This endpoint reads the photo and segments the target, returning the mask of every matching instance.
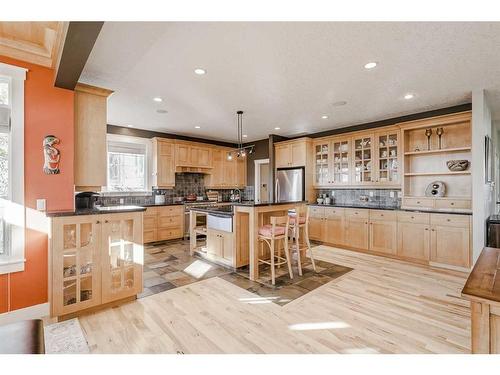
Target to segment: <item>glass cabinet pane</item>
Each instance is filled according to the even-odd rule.
[[[127,269],[126,267],[124,278],[124,286],[127,288],[133,288],[135,279],[134,278],[134,268],[132,267],[128,267]]]
[[[93,266],[92,251],[91,249],[80,249],[79,254],[80,275],[87,275],[92,273]]]
[[[110,247],[110,253],[109,251],[110,257],[110,268],[113,269],[120,268],[122,265],[122,261],[121,246],[119,245],[115,245]]]
[[[319,144],[315,146],[315,183],[320,185],[328,183],[329,165],[329,152],[330,152],[328,142],[323,144]]]
[[[373,180],[372,171],[372,137],[362,137],[364,138],[354,139],[354,178],[355,182],[370,182]]]
[[[85,300],[90,300],[92,297],[92,290],[93,292],[92,285],[92,278],[93,277],[89,276],[80,279],[80,302],[87,301]]]
[[[72,249],[76,248],[76,224],[69,224],[63,226],[63,247],[65,250],[68,249]]]
[[[341,183],[343,184],[348,183],[349,175],[349,143],[346,139],[342,141],[338,141],[333,143],[333,183]]]
[[[113,221],[111,222],[110,223],[110,239],[111,243],[118,243],[122,240],[121,231],[121,222],[119,221]]]
[[[72,253],[64,253],[63,256],[63,278],[67,278],[76,276],[76,261],[77,257],[75,252],[70,252]]]
[[[397,182],[398,180],[398,143],[398,133],[388,133],[390,134],[378,135],[378,154],[379,182]]]
[[[63,305],[65,306],[74,304],[77,302],[76,297],[76,288],[77,282],[78,281],[74,280],[63,281]]]
[[[85,247],[89,246],[93,244],[93,227],[92,223],[84,223],[80,224],[80,247]]]

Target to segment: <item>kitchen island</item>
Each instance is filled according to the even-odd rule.
[[[282,216],[287,214],[289,210],[293,210],[306,205],[306,200],[296,202],[258,203],[251,202],[234,203],[230,206],[222,207],[197,207],[191,209],[190,218],[190,248],[191,254],[197,253],[213,261],[235,268],[249,265],[249,280],[255,280],[259,279],[258,256],[258,231],[261,226],[269,224],[271,216]],[[200,234],[206,236],[206,245],[198,246],[197,238]],[[206,226],[197,226],[198,216],[206,216]]]

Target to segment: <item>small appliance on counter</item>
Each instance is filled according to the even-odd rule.
[[[186,201],[189,202],[193,202],[197,200],[197,198],[196,194],[190,193],[192,194],[188,194],[185,198]]]
[[[81,192],[75,195],[75,205],[76,209],[95,209],[96,207],[96,203],[98,199],[101,196],[97,193],[93,192]]]
[[[157,191],[154,195],[154,203],[157,204],[165,204],[166,199],[165,194],[164,192]]]

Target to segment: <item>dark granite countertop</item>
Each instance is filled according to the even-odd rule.
[[[237,202],[232,203],[233,206],[246,206],[255,207],[266,206],[283,205],[297,203],[307,203],[307,201],[303,200],[305,201],[297,201],[277,202],[267,202],[255,203],[254,201],[250,201],[242,202],[241,203]]]
[[[141,212],[146,210],[146,208],[139,206],[124,205],[122,206],[111,206],[92,209],[80,209],[64,211],[50,211],[46,212],[46,216],[49,217],[78,216],[83,215],[95,215],[116,213],[133,212]]]
[[[184,205],[184,202],[166,202],[164,203],[159,204],[155,203],[151,203],[141,204],[137,206],[146,207],[156,207],[169,206],[180,205]]]
[[[361,209],[368,209],[400,211],[417,212],[427,213],[444,214],[470,215],[472,215],[472,212],[464,212],[448,210],[442,210],[420,209],[413,209],[373,204],[328,204],[330,205],[313,203],[309,206],[326,207],[350,208]]]

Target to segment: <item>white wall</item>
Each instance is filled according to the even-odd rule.
[[[495,212],[495,201],[493,192],[494,186],[489,184],[485,184],[484,157],[484,137],[488,135],[492,136],[492,124],[490,107],[488,104],[487,95],[484,90],[474,90],[472,94],[472,173],[473,215],[473,260],[474,264],[486,243],[485,222],[488,217]]]

